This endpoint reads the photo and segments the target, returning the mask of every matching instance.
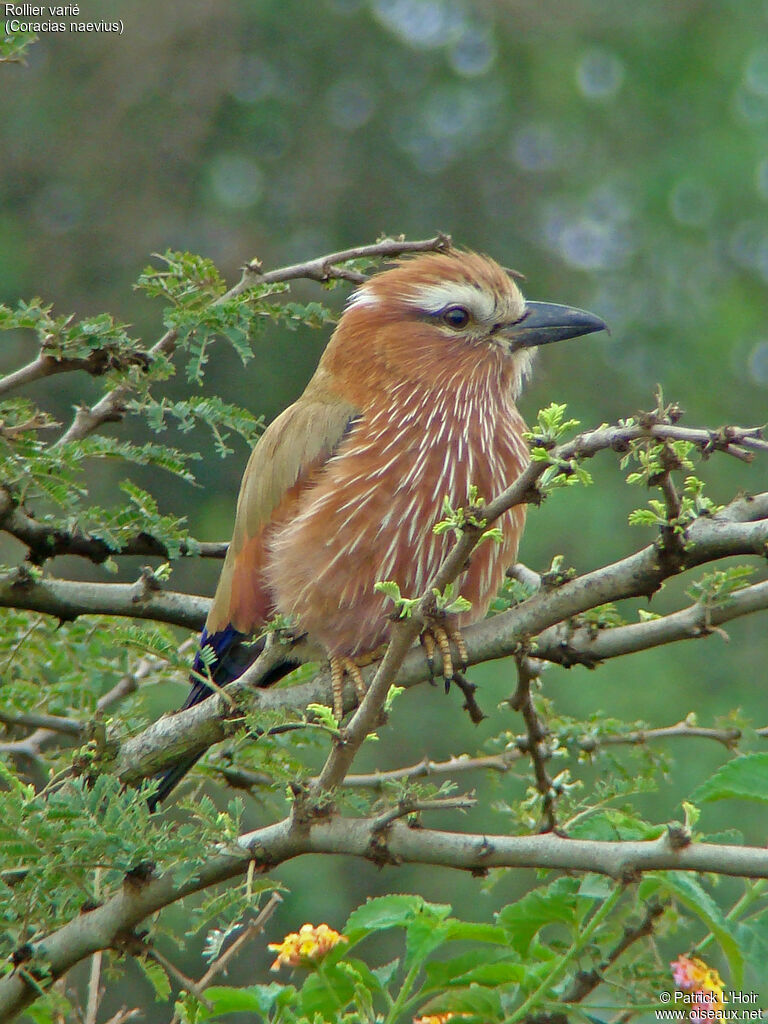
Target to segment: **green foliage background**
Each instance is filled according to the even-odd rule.
[[[768,391],[768,42],[768,5],[754,0],[652,0],[632,5],[600,0],[246,0],[195,0],[159,5],[148,0],[103,1],[83,15],[125,21],[123,36],[69,35],[43,38],[28,51],[28,64],[3,66],[0,129],[0,303],[40,295],[59,312],[89,317],[108,309],[148,346],[160,335],[157,307],[131,288],[152,252],[190,249],[210,257],[233,284],[245,260],[257,257],[269,267],[374,239],[382,230],[425,238],[439,229],[523,272],[529,297],[584,306],[607,318],[613,335],[587,338],[544,352],[522,410],[531,418],[548,401],[564,401],[585,426],[651,407],[656,382],[684,406],[690,425],[765,422]],[[756,618],[733,625],[729,646],[719,638],[625,659],[594,672],[552,669],[544,684],[561,712],[670,724],[694,710],[706,725],[737,706],[756,724],[764,725],[765,625]],[[555,495],[530,517],[521,557],[538,570],[558,552],[581,571],[645,541],[626,516],[638,502],[607,459],[593,466],[597,487]],[[489,913],[503,895],[478,896],[478,881],[439,872],[378,871],[371,866],[331,862],[287,865],[278,872],[294,892],[273,925],[276,935],[307,920],[338,922],[367,894],[416,889],[429,900],[450,901],[458,914]],[[514,721],[494,709],[514,684],[508,667],[488,666],[473,673],[492,719],[473,731],[454,699],[425,688],[402,702],[368,762],[382,767],[469,750]],[[210,351],[205,389],[269,419],[302,391],[329,331],[289,330],[273,323],[265,328],[247,370],[224,344]],[[205,458],[194,470],[202,489],[144,467],[134,478],[156,496],[164,513],[185,510],[193,537],[227,540],[247,444],[225,460],[205,438]],[[654,821],[680,815],[678,801],[724,759],[721,751],[703,743],[678,752],[670,781],[648,799]],[[96,400],[103,385],[89,377],[68,375],[35,385],[34,397],[65,423],[75,402]],[[765,467],[726,466],[719,461],[712,498],[725,501],[736,486],[765,487]],[[211,594],[218,567],[197,561],[177,567],[174,587]],[[28,333],[4,335],[0,373],[20,365],[37,353]],[[115,473],[100,469],[91,492],[104,507],[123,503]],[[104,572],[73,561],[57,566],[61,574],[104,579]],[[708,831],[730,824],[728,811],[706,810]],[[765,841],[758,817],[740,823],[752,841]],[[150,440],[132,425],[111,430],[140,444]],[[21,549],[4,540],[1,561],[13,563]],[[505,897],[523,890],[518,876],[501,883]],[[118,578],[134,579],[139,563],[126,560]],[[307,284],[298,290],[304,302],[324,297]],[[163,694],[166,708],[179,702],[181,687]],[[180,379],[169,383],[171,397],[187,393]],[[186,446],[173,425],[163,439]],[[659,610],[674,603],[662,593]],[[339,309],[341,290],[328,298]]]

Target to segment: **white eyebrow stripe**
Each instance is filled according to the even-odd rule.
[[[416,286],[402,297],[408,303],[428,313],[437,313],[451,304],[466,306],[478,320],[490,320],[496,311],[496,301],[494,296],[467,283],[457,283],[445,281],[433,284],[424,284]]]

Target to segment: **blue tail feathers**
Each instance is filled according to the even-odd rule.
[[[194,660],[190,677],[191,689],[180,711],[185,710],[209,698],[216,691],[204,681],[208,676],[216,686],[223,687],[240,677],[264,649],[265,639],[251,641],[248,635],[236,630],[230,623],[225,629],[209,635],[206,629],[202,631],[199,647]],[[149,801],[150,811],[154,811],[203,754],[206,750],[202,749],[198,753],[188,756],[161,775],[157,790]],[[287,658],[272,669],[260,683],[260,687],[268,687],[297,667],[298,662]],[[213,658],[202,655],[206,647],[213,652]]]

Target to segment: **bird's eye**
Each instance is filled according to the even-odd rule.
[[[444,310],[442,314],[442,319],[445,324],[455,330],[460,330],[467,326],[470,320],[470,315],[467,309],[460,305],[453,305]]]

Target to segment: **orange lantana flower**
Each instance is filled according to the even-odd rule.
[[[271,966],[271,970],[276,971],[283,965],[294,967],[301,966],[308,967],[314,965],[339,943],[348,941],[345,937],[324,923],[317,926],[306,923],[296,932],[288,934],[281,943],[271,943],[267,947],[278,954]]]
[[[681,991],[690,993],[694,997],[688,1006],[691,1021],[696,1022],[713,1019],[710,1011],[722,1011],[724,1007],[723,991],[724,984],[717,970],[709,967],[700,958],[681,955],[678,959],[670,964],[675,984]]]
[[[435,1014],[418,1017],[413,1017],[413,1024],[445,1024],[450,1021],[471,1018],[472,1014],[448,1012],[441,1014]]]

